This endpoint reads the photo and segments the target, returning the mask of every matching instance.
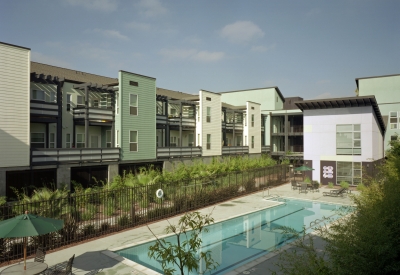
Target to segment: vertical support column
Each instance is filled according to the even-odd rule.
[[[89,148],[89,108],[88,104],[89,100],[89,94],[88,87],[89,86],[85,85],[85,148]]]
[[[273,123],[272,116],[272,112],[269,113],[270,123],[270,153],[274,152],[273,151],[273,141],[272,137]]]
[[[60,189],[64,187],[65,186],[67,190],[71,190],[71,168],[69,167],[61,167],[57,168],[57,188]]]
[[[57,118],[56,135],[56,148],[62,148],[62,104],[63,100],[62,99],[62,86],[63,82],[58,82],[57,87],[57,94],[58,114]]]
[[[236,142],[235,129],[236,119],[235,112],[233,112],[233,126],[232,130],[233,142],[234,146],[236,146]]]
[[[111,92],[111,97],[112,115],[112,119],[113,117],[111,128],[111,148],[115,148],[115,134],[116,136],[115,129],[115,92],[113,92],[112,94]]]
[[[179,147],[182,147],[182,125],[183,113],[182,102],[180,102],[180,119],[179,130],[179,134],[180,138]]]
[[[46,133],[45,144],[45,148],[49,148],[49,137],[50,139],[49,134],[49,123],[46,123]]]
[[[223,133],[222,132],[223,136],[223,140],[224,142],[223,146],[227,146],[228,144],[227,145],[226,134],[226,110],[227,109],[223,110],[224,124]]]
[[[76,129],[75,120],[73,120],[73,132],[72,143],[71,147],[74,148],[75,148],[76,144]]]
[[[167,123],[165,127],[165,147],[170,147],[170,133],[169,124],[169,120],[168,115],[169,117],[168,106],[168,101],[167,99],[164,103],[165,109],[165,114],[167,119],[166,123]]]
[[[117,164],[109,164],[108,167],[108,182],[113,182],[111,181],[115,178],[114,177],[118,176],[119,172],[119,165]]]
[[[288,115],[286,113],[284,116],[284,142],[285,148],[284,146],[285,153],[289,151],[288,137],[289,125]]]

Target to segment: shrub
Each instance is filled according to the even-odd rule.
[[[109,230],[111,225],[109,224],[111,223],[105,222],[101,224],[99,230],[100,232],[104,232]]]
[[[122,227],[129,225],[130,221],[130,220],[129,216],[125,214],[126,215],[124,215],[119,218],[118,217],[117,224]]]
[[[340,184],[341,187],[347,189],[348,189],[350,185],[348,185],[350,184],[345,181],[341,181]]]
[[[304,180],[304,182],[309,183],[311,183],[311,179],[308,177],[307,176]]]
[[[329,188],[333,188],[334,187],[334,183],[333,182],[329,182],[328,185]]]
[[[82,228],[82,232],[84,236],[89,236],[95,234],[95,229],[94,225],[90,224],[87,225]]]
[[[97,212],[97,206],[93,204],[87,204],[86,208],[85,208],[81,214],[81,219],[84,221],[90,220],[94,218]]]
[[[358,184],[356,189],[359,191],[361,191],[365,190],[366,186],[364,184],[360,183],[359,186]]]
[[[115,202],[113,198],[108,198],[104,206],[104,211],[107,216],[112,216],[115,212]]]
[[[173,209],[172,207],[169,207],[165,208],[160,208],[148,211],[147,214],[147,218],[150,219],[155,219],[159,217],[164,217],[169,216],[172,212],[173,214]]]

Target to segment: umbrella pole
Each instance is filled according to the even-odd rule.
[[[24,237],[24,270],[26,270],[26,265],[27,249],[27,237]]]

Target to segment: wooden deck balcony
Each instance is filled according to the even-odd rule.
[[[42,165],[63,164],[75,163],[94,162],[104,162],[119,161],[120,157],[120,148],[54,148],[31,148],[31,165],[36,166]]]
[[[222,149],[222,155],[239,154],[248,154],[249,152],[249,146],[223,146]]]
[[[168,158],[189,157],[194,157],[201,156],[202,154],[202,147],[157,147],[157,158]]]

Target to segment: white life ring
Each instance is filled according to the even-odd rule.
[[[162,189],[158,189],[156,192],[157,199],[158,198],[162,198],[164,194],[164,193]]]

